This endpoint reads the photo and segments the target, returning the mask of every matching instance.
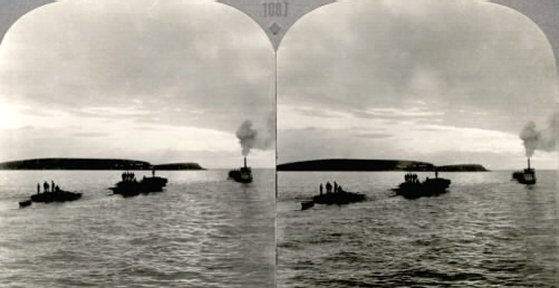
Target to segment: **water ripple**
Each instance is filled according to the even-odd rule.
[[[118,196],[108,197],[106,188],[119,179],[118,173],[98,171],[92,172],[69,172],[65,171],[43,172],[1,172],[11,183],[20,183],[21,188],[0,191],[0,278],[4,284],[16,287],[251,287],[271,287],[274,282],[274,176],[272,172],[255,170],[256,183],[246,186],[225,180],[227,171],[168,172],[169,184],[165,192],[124,199]],[[53,205],[35,204],[25,209],[17,209],[17,201],[28,194],[24,187],[35,187],[31,182],[40,177],[55,180],[60,183],[70,183],[64,188],[84,191],[84,197],[80,201]]]
[[[555,239],[555,176],[553,172],[542,171],[539,175],[539,183],[531,190],[510,181],[510,172],[472,173],[449,173],[445,176],[453,181],[450,192],[436,197],[408,200],[398,197],[391,197],[388,191],[399,183],[402,173],[280,173],[278,177],[279,193],[278,214],[278,287],[487,287],[554,287],[556,278],[557,246]],[[343,206],[316,206],[308,210],[300,211],[299,201],[314,195],[317,183],[333,180],[342,183],[348,190],[366,193],[370,201]]]

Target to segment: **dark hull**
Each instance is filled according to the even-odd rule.
[[[231,179],[237,182],[244,183],[251,183],[253,180],[252,174],[250,171],[234,170],[230,170],[228,174],[229,179]]]
[[[305,202],[301,202],[301,209],[304,210],[311,208],[314,206],[314,202],[312,201],[303,201]]]
[[[136,196],[143,193],[162,192],[167,183],[167,179],[160,177],[151,177],[147,178],[143,178],[141,182],[131,181],[123,181],[119,182],[113,187],[109,188],[114,194],[118,194],[124,197],[129,197]]]
[[[44,203],[59,202],[74,201],[80,199],[82,195],[82,193],[78,193],[65,191],[59,190],[61,191],[50,192],[38,194],[35,194],[31,196],[31,201],[33,202]]]
[[[328,204],[326,205],[336,204],[340,205],[363,201],[366,199],[365,195],[363,194],[351,192],[343,192],[329,193],[313,196],[313,202],[319,204]]]
[[[518,182],[522,184],[531,185],[535,184],[536,180],[535,171],[533,171],[533,169],[526,171],[527,169],[524,171],[518,171],[513,173],[512,177]]]
[[[32,201],[31,200],[27,200],[25,201],[20,201],[19,204],[20,208],[24,208],[31,205],[32,203]]]
[[[405,182],[400,184],[398,188],[392,190],[396,192],[396,194],[409,199],[416,199],[422,197],[427,197],[439,195],[448,192],[447,188],[448,188],[451,182],[450,180],[442,178],[437,178],[433,179],[428,179],[423,182]]]

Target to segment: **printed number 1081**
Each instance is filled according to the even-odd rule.
[[[288,12],[288,4],[287,0],[282,2],[269,2],[263,3],[264,15],[264,17],[286,17]]]

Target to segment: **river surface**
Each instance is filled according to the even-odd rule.
[[[277,287],[536,287],[557,287],[557,244],[555,233],[557,178],[555,171],[537,171],[538,183],[531,187],[510,181],[512,171],[474,173],[439,173],[452,181],[449,192],[440,196],[410,200],[392,196],[392,190],[404,179],[401,172],[352,173],[328,172],[278,172],[277,232],[278,250]],[[305,211],[300,211],[300,203],[318,192],[318,184],[336,180],[347,191],[364,192],[368,197],[368,201],[340,206],[317,205]],[[420,173],[420,179],[433,175]]]
[[[0,171],[0,287],[260,287],[273,287],[275,279],[275,249],[274,226],[275,220],[274,183],[275,179],[273,170],[254,170],[255,182],[247,185],[226,180],[227,170],[205,171],[162,171],[157,174],[170,179],[165,192],[122,199],[120,195],[110,196],[108,188],[120,179],[120,171]],[[63,190],[83,192],[82,199],[73,202],[44,204],[38,203],[23,209],[18,209],[18,202],[35,193],[37,182],[54,180]],[[136,176],[149,175],[151,171],[136,171]]]

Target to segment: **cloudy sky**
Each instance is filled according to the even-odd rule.
[[[433,0],[346,0],[320,8],[297,22],[285,37],[279,49],[278,142],[278,162],[337,157],[407,159],[428,161],[437,164],[464,162],[480,163],[492,169],[517,168],[525,165],[524,150],[518,134],[527,121],[533,121],[543,129],[552,113],[557,89],[556,67],[550,46],[539,28],[520,13],[497,5],[474,0],[443,1]],[[258,26],[244,14],[230,7],[208,0],[185,1],[177,0],[66,0],[42,7],[24,16],[11,27],[0,45],[0,161],[40,157],[114,157],[146,160],[154,163],[195,161],[209,168],[231,167],[240,164],[241,149],[235,134],[242,121],[251,120],[262,135],[266,135],[275,111],[273,88],[274,57],[270,43]],[[274,151],[254,149],[249,156],[250,163],[258,168],[274,166]],[[537,168],[556,168],[557,153],[537,151],[533,161]]]
[[[257,25],[242,13],[228,6],[211,1],[147,0],[67,0],[44,6],[25,15],[11,27],[0,45],[0,162],[39,157],[113,157],[145,160],[153,163],[195,161],[208,168],[233,167],[241,164],[241,150],[235,132],[244,120],[252,120],[256,129],[265,129],[275,113],[274,92],[274,55],[269,41]],[[248,162],[257,168],[274,166],[274,150],[252,150]]]
[[[278,139],[278,163],[310,159],[343,157],[422,160],[438,164],[463,163],[480,163],[491,169],[521,168],[525,163],[525,152],[518,134],[527,121],[535,121],[538,127],[545,128],[554,108],[557,82],[555,63],[550,45],[538,27],[520,13],[497,5],[474,0],[452,1],[422,0],[417,1],[397,0],[383,1],[352,0],[339,2],[318,9],[296,23],[285,37],[279,50]],[[538,168],[556,168],[557,153],[537,151],[532,162]]]

